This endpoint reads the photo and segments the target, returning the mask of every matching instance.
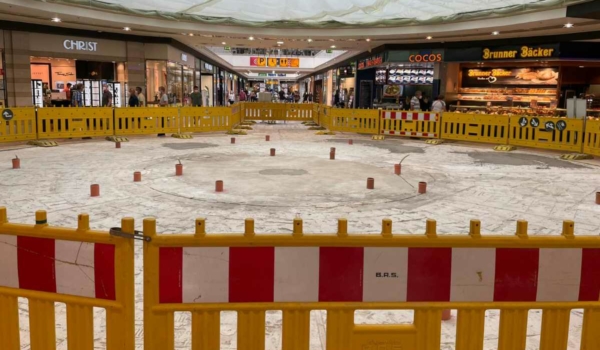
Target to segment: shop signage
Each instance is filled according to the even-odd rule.
[[[409,58],[409,62],[442,62],[443,59],[442,54],[435,54],[431,53],[433,54],[420,54],[410,55]]]
[[[530,68],[469,68],[463,70],[463,86],[485,86],[490,84],[511,85],[557,85],[558,81],[558,68],[546,68],[532,67]]]
[[[229,46],[225,46],[224,49],[226,51],[230,51],[231,49],[231,47]]]
[[[12,110],[8,109],[4,109],[4,111],[2,113],[2,117],[5,121],[9,121],[13,119],[14,118],[14,114],[13,114]]]
[[[267,76],[267,73],[258,73],[258,76]]]
[[[213,66],[211,64],[205,63],[204,64],[204,70],[210,72],[214,71],[213,70]]]
[[[97,42],[74,40],[66,39],[68,40],[64,40],[63,44],[64,48],[68,50],[85,51],[93,51],[93,52],[97,51]]]
[[[181,60],[187,62],[188,57],[187,54],[183,53],[181,55]]]
[[[558,55],[558,51],[556,47],[540,46],[530,47],[532,46],[524,46],[517,48],[508,48],[496,49],[484,48],[482,54],[482,59],[486,60],[507,59],[517,59],[550,58]]]
[[[284,67],[299,68],[300,64],[300,58],[277,58],[255,57],[250,57],[250,66],[267,67],[265,66],[272,67]]]
[[[367,59],[359,61],[358,64],[358,69],[365,69],[380,65],[383,63],[383,57],[382,55],[378,55]]]

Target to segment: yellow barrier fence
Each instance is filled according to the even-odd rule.
[[[320,109],[319,116],[319,125],[328,129],[330,129],[332,125],[332,122],[331,111],[333,108],[326,105],[319,105],[319,111]]]
[[[583,153],[589,154],[591,155],[600,156],[600,120],[596,119],[597,120],[585,120],[585,131],[583,149]]]
[[[291,121],[313,121],[313,109],[312,105],[308,104],[294,103],[285,103],[286,111],[286,120]]]
[[[393,111],[381,110],[381,134],[386,135],[391,135],[415,137],[430,138],[440,138],[440,129],[441,123],[440,118],[440,114],[430,112],[408,111]]]
[[[234,121],[232,112],[235,111],[239,119],[239,104],[236,104],[231,107],[182,107],[179,109],[180,115],[180,132],[203,132],[226,131],[231,130],[237,123]]]
[[[134,108],[118,108],[114,110],[115,118],[115,122],[114,135],[118,136],[127,135],[179,133],[179,109],[176,107],[136,107]]]
[[[276,103],[254,102],[244,102],[244,120],[252,120],[275,121],[281,121],[286,120],[286,103]]]
[[[329,110],[331,117],[331,124],[328,128],[333,131],[350,132],[370,134],[378,134],[379,132],[380,119],[378,110],[358,109],[350,109],[332,108]]]
[[[478,142],[501,144],[507,144],[509,131],[509,118],[505,116],[473,114],[453,113],[445,112],[442,117],[441,137],[444,139]]]
[[[320,105],[318,104],[311,104],[313,103],[309,104],[312,106],[313,112],[313,119],[312,121],[317,124],[321,123],[320,122],[319,117],[320,119]]]
[[[582,152],[584,132],[584,120],[580,119],[552,118],[542,117],[510,116],[510,122],[509,145],[558,150],[577,152]]]
[[[144,233],[152,239],[144,243],[144,294],[145,350],[174,349],[174,312],[192,312],[191,349],[220,349],[220,311],[237,311],[237,350],[265,349],[265,314],[267,310],[283,310],[282,350],[309,349],[310,310],[327,310],[326,350],[373,350],[384,349],[439,350],[441,346],[441,317],[444,309],[457,309],[456,350],[481,350],[484,345],[484,323],[486,309],[501,309],[498,350],[525,350],[529,309],[543,309],[540,350],[567,350],[571,309],[583,309],[583,327],[581,335],[581,350],[600,350],[600,236],[574,236],[573,222],[565,221],[561,236],[528,236],[526,221],[519,221],[514,236],[481,236],[479,220],[472,220],[469,235],[436,235],[436,221],[428,219],[424,235],[393,235],[391,220],[383,220],[381,235],[348,235],[346,219],[339,220],[337,235],[304,235],[302,219],[294,219],[292,235],[255,235],[253,219],[246,219],[244,234],[205,234],[205,219],[196,219],[195,234],[157,235],[155,219],[144,219]],[[355,325],[355,310],[404,309],[414,310],[414,322],[402,325]]]
[[[31,107],[23,107],[19,108],[12,108],[8,110],[6,109],[2,111],[2,116],[0,116],[0,141],[5,142],[35,140],[37,137],[36,114],[35,108]]]
[[[106,309],[106,350],[133,350],[135,346],[134,259],[133,240],[113,236],[106,232],[90,230],[88,214],[79,214],[77,230],[48,226],[45,210],[36,212],[35,225],[8,223],[6,208],[0,206],[0,350],[37,349],[56,349],[55,302],[66,304],[66,325],[68,349],[94,350],[94,308]],[[19,298],[26,298],[28,302],[28,327],[19,322]],[[134,234],[133,219],[122,219],[122,232]],[[22,344],[20,337],[20,327],[29,333],[30,344]]]
[[[114,134],[113,121],[113,108],[102,107],[92,108],[58,108],[37,108],[37,132],[40,139],[68,138],[77,137],[86,137],[109,136]]]

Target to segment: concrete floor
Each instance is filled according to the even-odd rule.
[[[291,234],[293,218],[302,217],[306,233],[334,233],[340,216],[348,219],[350,234],[379,234],[383,217],[394,219],[394,233],[423,234],[426,218],[437,219],[439,234],[467,234],[470,219],[482,220],[482,233],[514,234],[517,219],[528,219],[530,234],[560,234],[562,220],[574,220],[576,235],[597,235],[600,230],[600,207],[594,204],[595,192],[599,190],[600,174],[597,161],[571,162],[559,160],[558,153],[531,150],[506,153],[493,152],[491,145],[458,144],[426,145],[423,141],[394,138],[378,141],[352,134],[319,137],[299,124],[280,124],[275,125],[257,124],[248,136],[236,136],[236,144],[230,144],[230,136],[221,133],[195,135],[193,140],[150,137],[133,137],[118,150],[113,143],[100,140],[66,140],[57,148],[36,148],[19,145],[0,145],[0,206],[7,206],[11,222],[33,223],[35,210],[47,210],[50,225],[75,227],[78,213],[88,212],[93,229],[106,229],[119,225],[121,217],[130,216],[136,218],[136,228],[140,230],[143,217],[155,216],[160,233],[193,232],[195,217],[207,217],[207,232],[231,233],[243,231],[244,218],[254,217],[258,233]],[[411,312],[383,312],[363,311],[357,314],[357,322],[403,323],[412,320]],[[138,347],[142,349],[142,245],[136,245],[136,263]],[[324,349],[326,313],[315,311],[311,320],[311,350]],[[267,318],[267,349],[281,349],[281,313],[269,312]],[[179,312],[176,316],[177,349],[190,349],[190,314]],[[236,349],[235,313],[224,314],[221,334],[222,349]],[[489,310],[486,319],[486,349],[497,349],[498,312]],[[531,310],[527,349],[538,349],[541,313]],[[581,312],[572,312],[570,349],[577,349],[581,326]],[[454,349],[455,321],[443,323],[442,349]],[[104,348],[103,312],[98,309],[97,349]],[[57,327],[58,349],[66,349],[64,322]],[[93,182],[101,185],[101,197],[89,198],[89,187]],[[28,349],[28,327],[24,317],[21,325],[24,349]],[[10,170],[10,160],[17,154],[21,159],[22,170]],[[402,163],[402,177],[393,175],[393,165],[408,155]],[[175,165],[180,160],[184,165],[184,177],[174,177]],[[418,181],[428,182],[428,194],[417,195]],[[225,193],[214,193],[215,180],[225,181]],[[365,190],[367,177],[375,178],[375,191]],[[142,183],[132,183],[133,171],[142,171]],[[329,160],[329,147],[336,147],[336,161]],[[64,307],[58,306],[58,321],[64,320]],[[21,301],[21,313],[27,314],[27,302]],[[277,157],[269,157],[269,148],[276,148]],[[271,142],[263,141],[266,134],[271,135]],[[354,145],[347,145],[348,138],[354,139]]]

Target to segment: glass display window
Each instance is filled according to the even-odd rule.
[[[157,104],[159,100],[159,87],[167,87],[167,61],[157,61],[147,60],[146,63],[146,83],[147,81],[146,93],[147,105]]]

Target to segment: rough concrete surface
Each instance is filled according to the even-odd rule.
[[[47,210],[50,225],[76,227],[78,213],[88,212],[92,229],[106,229],[119,225],[121,217],[132,216],[141,231],[143,217],[157,217],[158,233],[192,233],[195,217],[206,217],[208,233],[242,233],[245,218],[254,217],[258,233],[290,234],[294,217],[303,217],[306,233],[335,233],[338,217],[348,218],[350,234],[379,234],[383,217],[394,219],[394,233],[423,234],[427,217],[437,219],[439,234],[467,234],[470,219],[481,219],[483,234],[514,234],[517,219],[529,220],[529,233],[559,235],[563,220],[574,220],[576,235],[597,235],[600,231],[600,206],[593,204],[600,178],[596,160],[582,165],[557,159],[558,155],[533,151],[504,153],[493,152],[492,145],[445,144],[434,146],[417,140],[388,138],[384,141],[371,141],[368,137],[342,133],[335,136],[317,136],[300,124],[279,124],[275,125],[257,124],[248,136],[236,136],[236,144],[230,144],[230,136],[223,134],[199,134],[192,140],[136,136],[117,150],[112,142],[97,140],[68,141],[53,149],[11,145],[0,147],[0,205],[7,206],[10,222],[33,223],[35,210]],[[356,323],[411,323],[412,311],[358,311]],[[136,290],[137,348],[143,348],[142,307],[142,245],[136,244]],[[325,349],[326,312],[313,310],[311,320],[311,350]],[[267,315],[266,349],[281,349],[281,312],[271,310]],[[176,349],[190,349],[191,317],[189,313],[176,313]],[[236,349],[236,313],[228,312],[222,316],[221,349]],[[499,312],[491,310],[486,313],[485,349],[497,349]],[[531,310],[526,349],[539,349],[541,312]],[[580,310],[573,310],[568,349],[578,349],[582,319]],[[442,349],[454,349],[456,313],[452,319],[442,324]],[[66,349],[65,307],[58,305],[57,310],[57,349]],[[104,310],[96,310],[96,349],[105,348]],[[20,305],[23,349],[29,349],[26,299]],[[95,182],[101,185],[101,197],[91,198],[89,186]],[[408,154],[402,165],[402,177],[393,175],[393,166]],[[10,170],[11,159],[17,154],[21,159],[21,170]],[[418,181],[428,182],[428,194],[417,195]],[[175,165],[180,159],[184,166],[184,177],[175,177]],[[224,180],[225,193],[215,193],[215,180]],[[375,177],[375,190],[366,190],[367,177]],[[142,183],[133,183],[133,171],[142,171]],[[336,147],[336,160],[329,160],[329,147]],[[277,148],[276,157],[269,157],[269,148]],[[271,142],[263,141],[266,134],[271,135]],[[354,145],[347,145],[348,138],[355,140]]]

